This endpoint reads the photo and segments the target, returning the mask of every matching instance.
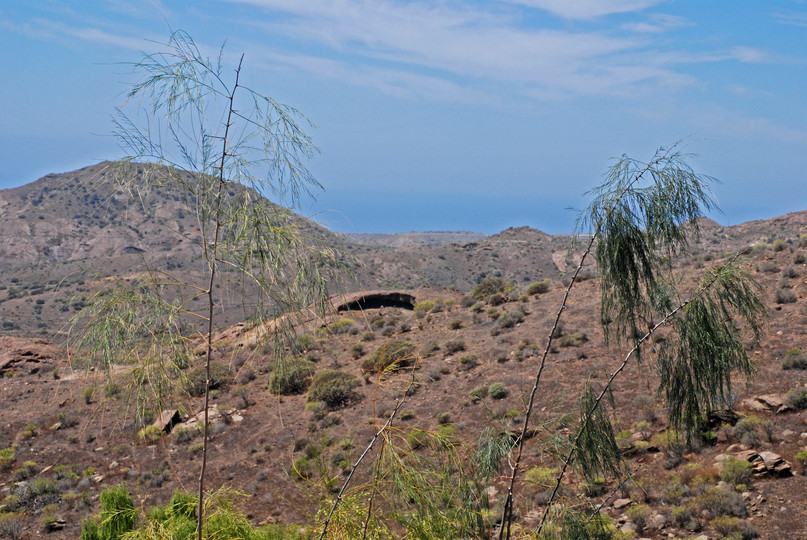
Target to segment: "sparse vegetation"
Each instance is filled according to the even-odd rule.
[[[308,390],[307,402],[320,402],[324,403],[331,409],[335,409],[347,405],[355,396],[352,390],[361,383],[359,379],[348,373],[336,370],[322,370],[315,375]]]
[[[368,357],[362,362],[361,367],[363,371],[370,372],[383,372],[390,369],[395,370],[401,367],[405,367],[414,361],[415,346],[411,341],[396,339],[391,339],[380,346]]]

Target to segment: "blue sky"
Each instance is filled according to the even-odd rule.
[[[488,233],[523,224],[554,233],[571,231],[575,214],[567,208],[585,206],[584,193],[599,183],[612,158],[624,154],[647,160],[656,148],[684,139],[695,169],[722,181],[714,189],[724,213],[711,216],[725,226],[807,209],[807,0],[750,1],[576,0],[448,0],[436,1],[362,0],[204,0],[180,2],[152,0],[4,2],[0,12],[0,56],[4,74],[0,137],[0,188],[22,185],[51,172],[63,172],[123,155],[111,134],[111,118],[131,78],[124,64],[161,49],[171,28],[186,30],[212,56],[226,39],[225,60],[232,62],[245,53],[243,76],[249,85],[301,110],[317,127],[310,133],[323,153],[308,165],[326,190],[303,210],[334,230],[362,232],[425,230],[471,230]]]

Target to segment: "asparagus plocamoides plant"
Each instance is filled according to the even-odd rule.
[[[206,379],[204,389],[204,441],[198,487],[198,538],[202,538],[208,434],[211,356],[217,313],[232,291],[236,291],[258,328],[263,328],[276,345],[279,362],[295,320],[281,313],[301,313],[312,306],[325,309],[329,271],[335,267],[333,254],[304,236],[299,219],[286,207],[297,208],[301,197],[320,187],[304,165],[317,150],[300,125],[306,121],[297,111],[251,89],[241,82],[242,55],[234,69],[223,69],[223,47],[215,61],[205,57],[189,35],[180,31],[172,33],[165,52],[146,55],[131,67],[139,80],[128,89],[126,102],[115,119],[116,135],[130,157],[112,168],[115,189],[146,201],[153,188],[176,192],[197,226],[176,232],[196,248],[199,279],[189,282],[165,271],[146,268],[133,288],[122,282],[111,291],[103,291],[81,315],[76,346],[85,348],[108,369],[116,362],[132,366],[139,405],[162,409],[180,378],[196,341],[204,339]]]
[[[759,339],[766,311],[758,296],[759,286],[736,265],[736,258],[710,271],[694,286],[679,282],[673,272],[672,260],[686,251],[690,237],[698,234],[698,218],[715,206],[709,186],[715,179],[693,172],[677,145],[659,150],[647,164],[623,156],[609,170],[603,183],[591,192],[593,201],[578,219],[578,234],[588,234],[587,244],[557,312],[533,384],[522,428],[515,444],[506,499],[504,503],[499,538],[510,538],[513,515],[514,489],[535,398],[556,330],[567,304],[569,295],[589,255],[594,254],[601,278],[601,321],[607,345],[624,345],[628,350],[622,361],[605,381],[586,380],[580,404],[580,421],[570,437],[567,453],[562,458],[562,465],[539,526],[539,534],[549,515],[560,516],[565,523],[571,514],[550,511],[566,470],[572,465],[585,479],[620,474],[622,465],[607,407],[612,384],[633,357],[641,363],[643,347],[656,332],[664,332],[666,340],[655,352],[659,394],[665,398],[671,425],[690,441],[708,412],[726,405],[731,391],[731,375],[734,370],[748,377],[754,368],[742,345],[741,332],[748,331]]]

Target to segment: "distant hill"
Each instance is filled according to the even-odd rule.
[[[88,295],[99,287],[99,280],[111,277],[132,281],[143,271],[143,261],[147,261],[151,268],[174,273],[187,282],[201,278],[194,242],[198,239],[197,225],[179,189],[168,187],[153,188],[134,197],[116,188],[109,180],[112,163],[106,162],[69,172],[50,175],[15,189],[0,190],[0,335],[31,336],[53,336],[63,329],[67,318],[82,308]],[[298,227],[307,237],[338,252],[348,271],[340,288],[354,290],[432,287],[445,287],[467,292],[484,278],[496,276],[520,286],[544,278],[558,279],[571,270],[581,246],[573,246],[570,235],[550,235],[528,227],[512,228],[490,236],[469,232],[416,232],[389,234],[337,234],[312,221],[299,216]],[[807,228],[807,211],[724,228],[712,220],[701,220],[702,239],[692,247],[694,256],[702,252],[724,253],[751,244],[781,240],[792,245]],[[221,324],[230,324],[243,320],[246,314],[237,298],[224,308]],[[129,171],[136,179],[145,172],[135,166]]]
[[[429,231],[425,232],[410,232],[381,234],[363,233],[343,233],[344,238],[355,244],[385,246],[389,247],[438,246],[453,243],[467,243],[484,239],[487,235],[481,233],[462,231]]]

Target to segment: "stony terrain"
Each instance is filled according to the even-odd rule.
[[[307,407],[305,392],[276,396],[266,388],[277,366],[269,348],[255,341],[255,331],[247,323],[224,327],[216,334],[217,387],[214,391],[209,486],[231,485],[249,496],[240,504],[254,522],[313,523],[319,502],[363,449],[414,374],[417,389],[402,406],[393,441],[404,445],[415,428],[438,432],[454,439],[462,452],[469,452],[484,429],[515,429],[522,417],[536,365],[563,293],[562,273],[574,258],[567,241],[527,229],[513,229],[471,243],[391,248],[349,246],[378,275],[364,283],[360,273],[355,289],[381,289],[358,309],[355,296],[334,298],[334,306],[353,307],[299,325],[300,351],[318,370],[340,369],[361,380],[350,403],[330,410]],[[704,220],[701,241],[674,265],[680,274],[693,279],[743,246],[755,245],[739,263],[759,280],[771,317],[761,344],[748,343],[758,371],[750,381],[737,381],[734,407],[714,426],[708,444],[682,450],[665,442],[665,411],[655,395],[652,353],[639,365],[633,363],[618,380],[614,393],[619,439],[633,477],[624,485],[588,486],[573,474],[567,487],[575,494],[587,493],[620,528],[645,538],[722,538],[729,530],[756,531],[760,538],[807,538],[807,475],[797,455],[807,449],[807,412],[791,405],[796,391],[807,388],[807,359],[795,350],[807,351],[807,245],[799,239],[807,230],[807,212],[726,228]],[[52,336],[60,318],[45,319],[45,310],[77,309],[48,274],[48,265],[71,270],[75,261],[124,260],[127,245],[160,251],[157,232],[104,242],[96,235],[87,247],[64,238],[49,263],[41,259],[44,246],[20,249],[26,264],[17,266],[7,258],[42,221],[33,213],[48,197],[18,217],[10,212],[24,195],[46,192],[27,186],[12,194],[2,192],[4,224],[16,219],[29,227],[6,237],[2,292],[3,321],[12,321],[24,309],[42,306],[42,329],[18,324],[0,339],[0,405],[3,411],[0,449],[14,449],[0,454],[0,512],[13,512],[20,537],[78,538],[82,517],[99,511],[98,493],[106,487],[125,483],[141,507],[167,502],[175,489],[193,490],[198,475],[200,438],[196,414],[203,404],[190,383],[166,407],[177,426],[154,410],[150,416],[163,432],[144,440],[134,419],[125,365],[107,375],[88,368],[82,356],[36,336],[42,330]],[[611,371],[623,357],[619,347],[605,349],[598,325],[598,279],[590,267],[574,290],[563,320],[562,340],[550,354],[537,419],[551,424],[564,412],[572,411],[585,374]],[[411,342],[417,362],[383,379],[361,367],[374,352],[395,339]],[[516,491],[522,527],[533,525],[540,514],[546,491],[523,476]],[[479,303],[467,297],[477,281],[500,274],[515,287],[500,300]],[[527,471],[553,466],[536,439],[527,445]],[[731,458],[751,463],[754,473],[738,480],[727,473]],[[104,228],[65,223],[47,236],[76,227],[89,236],[123,220],[110,217]],[[488,487],[494,520],[505,479],[497,476]],[[527,294],[528,284],[548,276],[552,280],[546,292]],[[421,286],[428,271],[432,281],[455,280],[455,288]],[[192,383],[199,380],[200,357],[183,374]],[[391,297],[385,279],[412,283]],[[98,283],[76,279],[72,292],[90,291]],[[166,244],[170,262],[180,260],[182,245]],[[369,464],[360,471],[358,482],[367,481]],[[308,467],[302,479],[293,466]],[[719,505],[709,498],[719,495],[727,499]],[[0,521],[0,534],[13,524]],[[32,278],[43,288],[30,290]]]

